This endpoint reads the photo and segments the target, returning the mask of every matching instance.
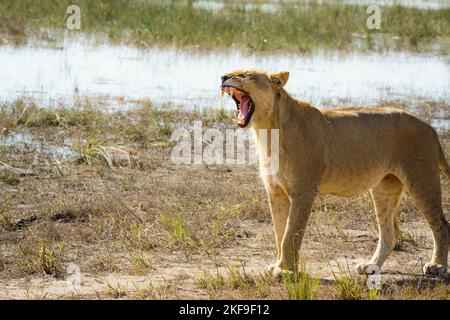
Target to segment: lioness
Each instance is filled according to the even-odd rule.
[[[340,108],[329,110],[319,110],[290,96],[283,88],[289,77],[289,72],[268,73],[251,70],[239,70],[221,76],[221,90],[231,95],[237,106],[237,124],[243,128],[247,127],[252,129],[258,147],[259,129],[279,129],[279,171],[275,174],[262,176],[269,199],[278,254],[276,263],[270,266],[268,270],[278,275],[285,270],[296,270],[298,254],[313,202],[317,194],[329,194],[343,196],[354,196],[369,190],[373,199],[379,228],[379,238],[376,250],[369,262],[356,266],[360,275],[366,273],[371,265],[381,266],[395,246],[400,234],[398,223],[398,209],[402,191],[407,191],[428,222],[434,236],[434,249],[432,259],[422,268],[426,275],[441,275],[447,271],[447,259],[450,236],[450,225],[444,215],[441,202],[440,169],[450,180],[450,170],[436,132],[433,128],[413,115],[402,110],[391,108]],[[260,163],[260,170],[264,167],[265,163]]]

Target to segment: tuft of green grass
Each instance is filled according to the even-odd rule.
[[[64,105],[62,102],[56,105],[41,105],[31,98],[19,98],[10,103],[5,102],[0,105],[0,125],[7,131],[15,129],[19,127],[37,128],[52,127],[70,127],[81,126],[90,129],[106,125],[105,121],[111,117],[103,113],[98,106],[93,105],[93,101],[88,99],[80,100],[75,99],[73,107]]]
[[[227,282],[229,283],[229,287],[233,289],[248,289],[256,287],[257,283],[257,282],[254,277],[253,277],[244,270],[241,271],[240,269],[236,268],[230,268],[228,269],[228,273]]]
[[[135,285],[135,290],[133,294],[134,297],[138,299],[151,300],[163,300],[168,299],[169,295],[171,292],[171,287],[169,283],[165,282],[161,285],[157,286],[152,283],[150,281],[143,286],[139,286]]]
[[[128,290],[120,285],[119,283],[115,285],[108,283],[106,287],[103,289],[103,294],[108,297],[113,299],[117,299],[126,297],[128,294]]]
[[[288,294],[288,299],[293,300],[315,300],[319,286],[320,279],[310,276],[307,271],[305,259],[301,259],[300,266],[300,270],[297,270],[283,274],[283,279],[284,285]]]
[[[199,287],[206,290],[208,292],[209,296],[213,297],[217,296],[218,293],[226,287],[225,279],[220,272],[218,268],[216,268],[216,272],[215,274],[211,274],[209,273],[201,275],[197,275],[195,279],[195,284]]]
[[[202,251],[203,245],[200,239],[194,234],[189,230],[184,219],[181,215],[160,213],[160,219],[161,223],[165,226],[166,230],[168,236],[174,240],[178,244],[182,246],[187,249],[193,249],[196,251]]]
[[[20,182],[19,177],[19,176],[15,171],[7,169],[5,170],[1,170],[0,173],[0,179],[6,184],[13,186],[17,185]]]
[[[351,274],[348,269],[346,273],[343,269],[339,268],[339,275],[332,271],[335,282],[332,290],[337,298],[343,300],[374,300],[379,299],[381,295],[381,289],[368,288],[366,284],[366,277],[358,275]]]
[[[110,167],[113,167],[115,163],[119,162],[128,164],[129,166],[132,162],[135,149],[124,146],[107,146],[100,144],[103,143],[94,139],[90,139],[87,141],[81,141],[73,146],[73,150],[77,153],[77,157],[74,161],[79,164],[86,164],[90,165],[97,164],[104,164]]]
[[[106,254],[99,255],[94,258],[94,259],[90,261],[88,265],[89,269],[93,272],[117,272],[121,270],[120,266],[120,262],[116,257],[109,253]]]
[[[47,241],[43,240],[38,248],[34,248],[30,243],[23,242],[18,245],[18,251],[21,258],[20,265],[22,270],[28,274],[41,273],[58,277],[64,274],[62,258],[63,260],[64,240],[56,248],[47,246]]]
[[[129,259],[132,265],[132,271],[137,274],[144,275],[148,274],[149,270],[152,270],[151,263],[148,258],[141,252],[132,252]]]
[[[8,230],[10,230],[13,225],[13,219],[10,212],[9,207],[9,203],[7,199],[3,200],[2,206],[0,209],[0,225],[3,229]]]
[[[243,297],[263,299],[268,297],[273,293],[272,289],[277,288],[279,284],[277,279],[267,274],[262,274],[256,275],[247,273],[243,267],[241,268],[232,267],[228,268],[227,273],[223,276],[218,267],[216,267],[216,273],[206,273],[200,274],[195,277],[195,283],[200,289],[205,289],[209,296],[214,299],[218,297],[225,291],[238,292],[243,295]]]
[[[381,30],[367,30],[366,23],[368,16],[366,6],[346,4],[340,1],[331,3],[309,3],[281,2],[276,12],[265,12],[259,7],[263,2],[254,2],[255,10],[246,10],[240,5],[226,5],[224,9],[215,11],[186,5],[182,2],[138,1],[121,0],[117,1],[97,0],[76,1],[68,0],[57,1],[47,0],[36,1],[28,0],[3,0],[0,4],[0,34],[4,39],[22,43],[42,29],[49,28],[60,32],[60,38],[66,29],[64,16],[69,5],[78,4],[81,9],[82,25],[80,30],[71,33],[95,33],[112,42],[130,44],[145,47],[156,45],[194,46],[206,49],[239,47],[251,51],[284,51],[308,52],[316,48],[345,50],[359,48],[363,50],[392,49],[404,48],[414,50],[427,50],[423,47],[439,39],[447,39],[450,34],[450,8],[430,10],[400,6],[381,6],[382,23]],[[364,41],[355,42],[355,35]]]
[[[359,276],[343,275],[338,276],[334,274],[335,284],[334,291],[338,298],[344,300],[361,300],[364,298],[365,290],[364,285],[364,281]]]
[[[408,243],[415,247],[422,247],[426,245],[427,239],[424,235],[421,229],[417,230],[405,231],[400,232],[402,233],[399,240],[395,247],[395,250],[399,251],[403,251],[407,248]]]

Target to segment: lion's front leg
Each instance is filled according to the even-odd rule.
[[[307,225],[311,211],[311,208],[315,198],[316,192],[314,188],[305,188],[294,193],[291,197],[289,214],[286,225],[285,231],[281,245],[281,254],[276,268],[278,272],[284,270],[294,271],[297,270],[298,254],[301,244]]]
[[[290,204],[289,199],[285,192],[279,187],[268,187],[267,189],[269,200],[270,207],[274,229],[274,233],[277,251],[277,263],[281,256],[281,245],[283,237],[285,232],[287,219],[289,214]],[[269,271],[273,272],[278,263],[269,266]]]

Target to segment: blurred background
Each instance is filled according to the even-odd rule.
[[[141,0],[51,1],[1,0],[0,8],[0,99],[5,102],[28,96],[51,104],[63,99],[69,104],[73,96],[91,96],[109,100],[111,108],[127,100],[150,99],[155,103],[172,103],[190,108],[218,107],[233,108],[231,101],[220,101],[218,93],[218,80],[221,73],[240,68],[256,68],[269,71],[288,70],[292,74],[287,89],[297,97],[311,102],[318,107],[345,105],[377,105],[383,102],[407,101],[413,109],[420,108],[421,100],[450,104],[450,2],[442,0],[314,1],[281,1],[271,0],[235,1],[183,0],[161,1]],[[378,28],[368,28],[368,21],[375,11],[368,11],[368,4],[376,6],[380,20]],[[79,7],[79,27],[69,29],[76,13],[67,9],[72,3]]]

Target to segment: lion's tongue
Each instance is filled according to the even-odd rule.
[[[245,98],[244,96],[240,103],[240,109],[237,118],[237,123],[240,124],[244,125],[245,123],[245,121],[249,113],[251,99],[250,98],[246,96]]]

